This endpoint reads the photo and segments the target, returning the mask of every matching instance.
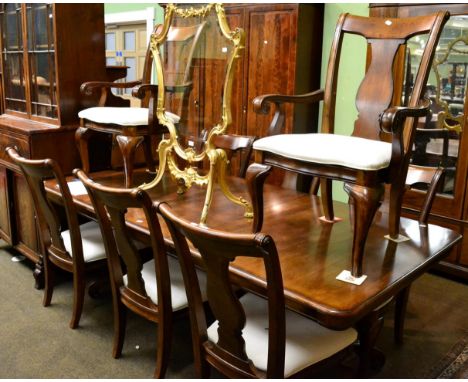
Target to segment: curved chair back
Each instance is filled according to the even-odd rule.
[[[35,160],[31,160],[21,157],[14,148],[7,148],[7,152],[14,162],[20,167],[29,187],[34,203],[37,217],[41,233],[40,236],[42,243],[43,251],[47,251],[52,253],[63,260],[69,262],[70,267],[84,267],[82,243],[81,235],[78,222],[77,212],[68,185],[59,165],[53,159]],[[61,232],[63,231],[59,217],[60,215],[55,205],[47,198],[47,194],[44,186],[44,180],[51,178],[55,179],[62,195],[68,226],[70,231],[73,260],[65,248]]]
[[[266,377],[284,377],[285,347],[285,314],[284,295],[281,271],[275,243],[271,237],[262,233],[254,234],[234,234],[208,229],[184,220],[176,216],[168,205],[163,203],[158,207],[170,230],[183,272],[189,306],[192,328],[192,336],[196,366],[200,368],[207,361],[227,375],[234,378],[264,376],[252,363],[248,358],[245,351],[245,343],[242,333],[246,320],[245,312],[234,290],[229,277],[229,264],[239,258],[250,258],[265,269],[267,284],[269,326],[268,361]],[[219,323],[218,332],[219,339],[216,344],[208,340],[206,319],[204,315],[200,289],[191,253],[186,238],[198,249],[203,261],[207,275],[207,293],[209,304],[216,319]]]
[[[75,173],[87,189],[98,219],[106,249],[113,292],[120,296],[123,303],[152,321],[157,321],[157,316],[167,311],[170,315],[171,306],[170,282],[167,257],[160,226],[151,199],[145,191],[138,189],[127,189],[107,187],[93,181],[82,171],[78,169]],[[154,259],[157,285],[157,304],[148,296],[142,276],[143,260],[133,240],[125,221],[125,214],[132,208],[138,208],[144,212],[150,233]],[[124,276],[126,272],[128,282],[124,285]],[[122,261],[125,267],[122,267]]]
[[[355,120],[353,136],[377,140],[388,140],[388,136],[384,135],[380,129],[380,115],[390,106],[397,106],[392,104],[397,79],[393,75],[393,68],[397,55],[411,37],[429,33],[426,45],[423,52],[420,65],[414,83],[408,106],[416,107],[422,99],[436,45],[444,23],[448,17],[448,13],[442,11],[437,14],[421,17],[411,17],[398,19],[372,18],[343,14],[338,21],[329,59],[324,98],[324,117],[322,123],[322,132],[333,132],[334,126],[335,105],[338,82],[338,71],[342,42],[345,34],[360,35],[366,39],[369,51],[369,60],[367,70],[364,78],[360,85],[355,101],[359,117]],[[406,132],[405,148],[411,147],[414,132],[414,128]]]

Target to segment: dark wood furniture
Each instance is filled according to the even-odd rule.
[[[156,132],[162,132],[153,111],[155,106],[156,93],[151,97],[143,90],[132,95],[140,98],[141,93],[141,110],[134,108],[129,108],[129,102],[122,99],[121,105],[117,105],[113,101],[109,106],[108,98],[113,99],[111,89],[130,89],[138,85],[151,83],[151,74],[153,66],[153,59],[149,45],[143,66],[143,76],[141,80],[130,82],[85,82],[81,84],[80,90],[84,96],[100,95],[98,104],[90,108],[79,111],[80,126],[76,131],[76,139],[83,167],[86,172],[91,171],[90,162],[89,141],[93,135],[93,130],[114,135],[122,154],[124,169],[127,175],[128,188],[130,186],[137,147],[143,142],[144,153],[148,169],[154,173],[155,165],[153,158],[151,140]],[[122,109],[115,107],[126,107],[126,110]]]
[[[225,4],[226,15],[231,28],[242,27],[246,34],[245,48],[239,60],[238,68],[233,86],[232,107],[232,124],[226,133],[261,137],[268,135],[269,120],[255,113],[252,107],[252,101],[257,95],[274,93],[289,94],[304,93],[320,87],[321,60],[323,29],[324,4],[274,4]],[[286,105],[285,132],[317,132],[318,104],[310,107]],[[274,169],[273,174],[268,178],[268,182],[279,185],[283,182],[284,175],[282,170]],[[236,172],[239,164],[235,160],[233,166]]]
[[[71,173],[72,169],[81,165],[73,137],[78,124],[77,112],[96,101],[82,98],[79,87],[86,80],[104,80],[108,78],[105,64],[104,23],[103,4],[17,4],[11,3],[0,5],[0,22],[2,33],[0,40],[2,53],[0,64],[3,113],[0,118],[0,237],[38,265],[36,286],[42,285],[38,229],[34,215],[33,203],[26,182],[19,169],[4,151],[7,146],[14,146],[22,157],[30,158],[51,158],[57,161],[65,174]],[[119,74],[112,70],[114,79]]]
[[[375,309],[407,287],[428,269],[444,257],[462,239],[459,234],[449,229],[430,224],[426,227],[420,227],[418,222],[405,218],[401,219],[402,232],[409,237],[409,241],[398,243],[382,239],[388,228],[388,215],[383,209],[378,211],[369,232],[366,250],[372,256],[364,256],[363,269],[368,278],[359,286],[337,280],[336,276],[349,266],[353,234],[352,222],[347,204],[334,202],[334,209],[344,218],[340,224],[331,225],[318,220],[321,202],[319,198],[292,190],[277,187],[266,184],[265,189],[265,215],[263,230],[275,238],[283,279],[285,302],[288,308],[312,317],[327,328],[339,330],[354,326],[358,328],[361,343],[365,347],[373,347],[381,322],[378,315],[373,313]],[[204,189],[192,188],[184,195],[176,195],[177,186],[169,179],[163,179],[160,186],[149,191],[152,201],[167,201],[176,215],[190,221],[197,221],[205,196]],[[214,193],[213,206],[208,223],[208,227],[236,233],[251,233],[251,222],[243,217],[243,211],[226,199],[222,193],[218,191]],[[265,295],[265,274],[257,259],[239,258],[229,266],[233,281],[251,291]],[[144,216],[136,210],[130,209],[126,216],[128,226],[135,237],[149,243],[149,231]],[[93,173],[94,180],[107,186],[120,187],[124,185],[123,175],[115,172]],[[87,195],[77,195],[73,198],[81,213],[95,218],[95,212]],[[238,194],[246,193],[245,181],[239,178],[230,178],[229,182],[232,190]],[[59,202],[54,182],[47,182],[50,198]],[[167,228],[162,224],[163,236],[169,249],[174,245]],[[143,172],[135,172],[138,182],[146,181],[151,177]]]
[[[156,368],[154,374],[154,378],[163,378],[167,369],[171,347],[173,314],[184,312],[187,305],[187,300],[178,262],[172,258],[168,258],[158,218],[156,214],[156,209],[147,193],[143,190],[135,189],[110,188],[91,181],[82,170],[74,172],[84,184],[92,201],[101,228],[102,236],[105,242],[113,299],[114,321],[114,332],[113,357],[118,359],[121,355],[125,334],[127,309],[149,320],[158,324],[157,337],[157,353]],[[125,215],[129,209],[138,209],[145,218],[151,239],[151,253],[147,256],[150,260],[144,263],[143,256],[134,242],[125,223]]]
[[[305,375],[310,368],[340,353],[356,341],[357,333],[352,327],[342,331],[335,331],[327,329],[313,321],[285,308],[281,268],[275,243],[272,237],[264,233],[250,234],[233,234],[225,231],[211,230],[180,218],[174,214],[168,204],[160,203],[159,209],[169,228],[183,272],[190,312],[195,365],[199,377],[204,378],[209,377],[211,365],[227,376],[233,378],[281,378]],[[229,265],[240,258],[257,261],[259,268],[264,268],[267,300],[250,293],[238,297],[229,277]],[[207,276],[207,291],[208,301],[216,321],[208,327],[195,266],[187,240],[199,251]]]
[[[441,97],[450,105],[457,105],[461,119],[461,133],[446,130],[442,132],[432,132],[430,128],[437,120],[437,115],[433,114],[430,119],[432,123],[429,125],[421,124],[427,132],[420,138],[426,141],[428,136],[432,144],[448,144],[452,153],[448,153],[448,160],[440,164],[446,167],[447,172],[441,188],[435,198],[430,217],[430,222],[452,228],[464,235],[468,227],[468,200],[467,196],[468,172],[468,135],[463,133],[467,125],[468,101],[466,96],[451,98],[451,93],[453,86],[459,89],[463,87],[458,81],[462,81],[461,75],[453,71],[452,62],[466,61],[467,48],[466,43],[461,43],[456,46],[460,53],[453,53],[448,57],[446,74],[441,73],[441,81],[440,88],[436,89],[435,72],[431,72],[430,83],[433,95],[439,89]],[[370,14],[374,16],[402,18],[429,14],[440,10],[449,11],[451,16],[442,33],[435,59],[440,59],[446,54],[448,45],[461,36],[465,36],[468,25],[466,18],[468,14],[468,5],[464,3],[455,4],[449,3],[417,4],[381,4],[370,4]],[[436,268],[446,274],[468,280],[468,239],[464,239]],[[407,216],[417,217],[422,207],[425,195],[422,190],[413,190],[405,194],[403,206]],[[418,164],[428,163],[429,159],[433,166],[444,160],[444,151],[442,146],[438,158],[433,158],[430,153],[425,156],[427,162],[423,162],[419,151],[414,154]],[[404,67],[405,59],[398,60],[396,73],[400,78],[400,83],[404,85]],[[413,53],[412,61],[417,65],[418,61],[418,55]],[[402,91],[397,89],[394,96],[399,97]],[[462,90],[466,91],[466,81]],[[418,140],[416,140],[416,151],[418,148]],[[456,74],[458,78],[453,78]]]
[[[214,145],[218,148],[223,149],[226,153],[228,160],[232,167],[232,163],[234,158],[238,158],[239,167],[236,175],[240,177],[245,178],[247,170],[248,165],[249,165],[252,152],[252,148],[255,137],[234,135],[230,134],[216,136],[214,140]]]
[[[39,229],[39,236],[41,244],[41,253],[45,271],[45,286],[43,302],[44,306],[50,306],[54,288],[54,268],[56,267],[73,274],[73,311],[70,323],[70,328],[74,329],[78,327],[83,307],[86,283],[85,276],[92,271],[101,270],[105,274],[107,269],[104,245],[101,239],[98,225],[93,221],[79,225],[78,215],[66,180],[58,164],[53,159],[35,160],[29,160],[21,157],[14,148],[7,148],[7,152],[13,162],[20,167],[28,185],[34,203]],[[68,229],[64,230],[61,220],[61,215],[54,205],[49,202],[44,185],[44,179],[54,178],[62,198],[62,204],[65,210]]]
[[[409,162],[417,117],[426,115],[428,108],[427,102],[421,102],[433,55],[443,25],[448,17],[448,13],[440,12],[430,16],[402,19],[369,18],[344,14],[339,19],[331,49],[325,89],[298,96],[278,95],[259,96],[253,102],[258,113],[268,112],[271,102],[276,105],[276,114],[273,120],[271,130],[278,134],[257,140],[254,144],[256,162],[268,164],[296,172],[320,177],[324,219],[332,224],[335,220],[331,192],[332,180],[337,179],[345,181],[345,189],[352,200],[355,232],[352,253],[352,275],[358,277],[362,276],[362,261],[367,233],[384,192],[384,184],[390,184],[389,240],[401,240],[399,222],[404,185]],[[369,45],[371,60],[356,97],[356,104],[359,114],[351,137],[334,135],[335,101],[338,83],[338,69],[343,38],[347,33],[364,37]],[[422,34],[427,35],[428,42],[425,47],[414,83],[408,107],[395,107],[392,101],[394,82],[392,74],[394,58],[410,37]],[[281,134],[283,126],[284,103],[311,103],[324,100],[322,134]]]

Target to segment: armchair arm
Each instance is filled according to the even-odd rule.
[[[402,163],[408,165],[411,152],[410,148],[406,154],[404,151],[405,149],[403,140],[404,124],[407,117],[417,118],[425,116],[429,112],[430,101],[427,99],[423,99],[417,107],[391,107],[384,111],[379,118],[380,122],[380,128],[382,132],[393,134],[392,143],[392,151],[391,160],[389,166],[391,174],[392,172],[391,178],[395,178],[400,171]],[[409,135],[410,139],[408,147],[412,147],[413,132]]]
[[[402,107],[398,106],[391,107],[386,110],[381,114],[380,119],[380,128],[382,132],[389,133],[398,133],[403,125],[406,118],[409,117],[421,117],[426,116],[429,110],[430,103],[429,99],[423,99],[417,107]]]
[[[320,89],[313,92],[300,95],[285,95],[273,94],[257,96],[257,97],[253,99],[253,108],[256,113],[261,114],[268,114],[270,110],[270,104],[274,103],[276,107],[275,113],[267,133],[268,136],[280,134],[284,131],[284,124],[285,118],[284,107],[284,103],[301,103],[301,104],[317,102],[323,100],[324,96],[324,89]]]
[[[80,87],[80,90],[83,95],[92,95],[93,91],[98,87],[101,91],[113,88],[132,88],[137,85],[141,84],[141,81],[123,82],[109,82],[93,81],[83,83]]]
[[[317,102],[323,100],[324,96],[324,89],[320,89],[312,92],[299,95],[290,95],[270,94],[258,96],[252,100],[254,111],[260,114],[267,114],[270,109],[270,103],[275,103],[277,107],[282,103],[310,103]]]
[[[80,91],[82,95],[91,96],[95,91],[100,92],[98,106],[106,106],[107,102],[121,104],[123,100],[119,97],[115,97],[110,91],[111,88],[131,88],[142,83],[140,81],[124,82],[111,82],[91,81],[83,83],[80,87]],[[129,100],[125,100],[125,105],[129,104]]]
[[[146,97],[148,92],[151,94],[151,97],[157,98],[158,92],[158,87],[157,85],[149,84],[137,84],[137,85],[133,87],[132,94],[132,96],[136,98],[143,99]]]

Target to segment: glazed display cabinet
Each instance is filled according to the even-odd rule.
[[[81,166],[73,135],[78,125],[77,112],[86,106],[80,92],[80,84],[90,80],[102,80],[106,78],[104,34],[104,12],[102,4],[41,4],[7,3],[0,5],[0,47],[1,51],[0,68],[1,77],[0,94],[0,237],[31,260],[37,264],[35,285],[40,286],[42,269],[40,254],[40,246],[33,204],[24,178],[5,152],[6,147],[14,146],[21,155],[27,158],[52,158],[58,161],[65,173],[70,173],[73,168]],[[95,101],[89,98],[85,101],[90,105]]]

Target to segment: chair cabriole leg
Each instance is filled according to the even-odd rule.
[[[132,185],[132,180],[134,163],[135,153],[138,146],[143,140],[143,136],[130,136],[118,135],[116,138],[123,157],[124,164],[125,182],[125,187],[129,189]]]
[[[377,210],[384,192],[384,188],[382,184],[380,184],[375,187],[369,187],[353,184],[345,183],[344,189],[353,200],[354,204],[354,231],[352,255],[352,268],[351,273],[354,277],[358,277],[362,276],[362,266],[365,244],[370,226]]]
[[[79,276],[75,274],[73,276],[74,290],[73,311],[72,318],[70,322],[70,328],[74,329],[77,328],[79,323],[82,312],[84,300],[85,290],[85,282],[82,274]]]

